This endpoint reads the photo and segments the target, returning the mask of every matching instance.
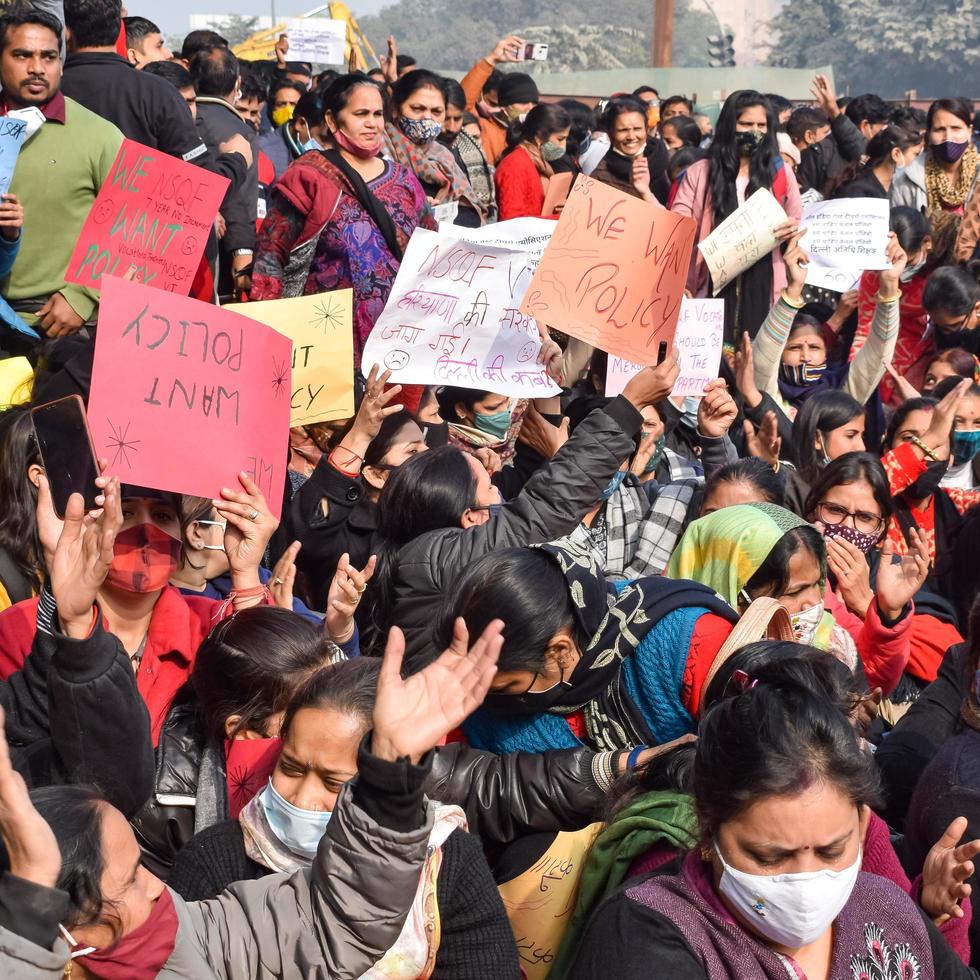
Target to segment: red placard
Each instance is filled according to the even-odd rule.
[[[185,295],[189,293],[213,223],[230,182],[226,178],[130,140],[124,141],[113,165],[96,198],[75,245],[65,276],[66,281],[98,290],[103,275],[123,278],[133,270],[129,278],[156,288]]]
[[[253,476],[276,516],[281,512],[288,454],[292,341],[264,324],[209,304],[109,276],[104,282],[99,315],[88,417],[96,452],[109,460],[109,472],[130,483],[187,494],[217,498],[222,487],[239,489],[237,474],[243,470]]]

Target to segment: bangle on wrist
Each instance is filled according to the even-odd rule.
[[[797,300],[789,296],[787,288],[781,291],[780,297],[783,302],[795,309],[801,309],[806,305],[805,301],[801,298]]]
[[[896,302],[901,299],[902,293],[900,289],[893,296],[883,296],[879,288],[879,290],[875,297],[876,303],[883,303],[881,304]]]
[[[271,600],[271,593],[266,585],[260,584],[260,585],[244,589],[232,589],[228,594],[228,598],[234,601],[240,599],[255,598],[253,597],[263,596]]]
[[[633,771],[636,767],[640,754],[646,750],[647,746],[641,745],[633,748],[629,753],[626,763],[626,772]]]
[[[909,434],[908,441],[915,446],[929,459],[935,462],[940,461],[934,450],[930,449],[919,437],[913,434]]]

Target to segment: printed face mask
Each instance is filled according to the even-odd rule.
[[[758,130],[749,130],[735,133],[736,147],[740,156],[745,157],[751,156],[762,143],[766,135]]]
[[[153,524],[143,523],[126,529],[117,535],[114,544],[114,555],[106,579],[111,585],[124,591],[143,594],[159,591],[167,586],[170,577],[176,567],[180,552],[180,542]]]
[[[488,414],[474,414],[474,426],[477,430],[498,440],[502,440],[506,435],[511,423],[511,411],[507,409],[496,413]]]
[[[407,138],[413,143],[420,146],[426,145],[438,137],[442,130],[441,124],[435,120],[427,118],[411,118],[400,116],[397,121],[400,129]]]
[[[815,941],[829,928],[849,900],[861,868],[862,855],[859,848],[856,861],[849,867],[839,871],[828,870],[767,876],[747,873],[727,865],[716,844],[715,850],[724,870],[719,883],[719,890],[760,935],[788,949],[798,949]]]
[[[824,605],[822,601],[814,606],[791,615],[790,619],[796,642],[806,645],[811,644],[824,614]]]
[[[796,365],[780,364],[780,379],[791,385],[801,387],[813,386],[821,381],[827,371],[827,364],[818,365],[806,364],[801,363]]]
[[[961,464],[971,461],[980,450],[980,430],[955,430],[953,437],[953,455],[956,463]]]
[[[644,473],[649,473],[655,471],[663,458],[665,450],[665,435],[661,435],[655,442],[655,447],[649,459],[644,468]]]
[[[856,547],[866,555],[873,549],[878,540],[878,535],[868,534],[844,524],[824,525],[824,539],[840,539],[846,541]]]
[[[315,858],[320,841],[324,834],[333,811],[312,811],[293,806],[274,789],[271,778],[259,797],[262,808],[271,828],[281,843],[292,852],[311,861]]]

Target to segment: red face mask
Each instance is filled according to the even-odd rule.
[[[381,149],[383,140],[381,135],[378,133],[376,143],[370,147],[363,147],[353,142],[348,135],[338,128],[331,135],[333,140],[339,147],[355,156],[363,159],[367,159],[378,155]]]
[[[154,904],[147,920],[135,930],[123,936],[110,946],[72,954],[72,959],[81,959],[86,970],[96,977],[106,980],[154,980],[169,958],[175,946],[178,923],[177,915],[169,889],[165,888]]]
[[[153,524],[144,523],[129,528],[119,533],[114,541],[114,555],[107,577],[107,582],[124,591],[143,594],[161,590],[166,587],[180,555],[181,543]]]

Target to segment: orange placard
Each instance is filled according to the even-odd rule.
[[[542,211],[542,217],[553,217],[558,206],[566,202],[572,183],[573,173],[567,172],[553,175],[550,179]]]
[[[523,313],[608,352],[638,363],[654,363],[660,342],[672,345],[696,233],[695,221],[619,191],[590,177],[579,176],[571,191],[550,242],[532,278],[520,307]]]

